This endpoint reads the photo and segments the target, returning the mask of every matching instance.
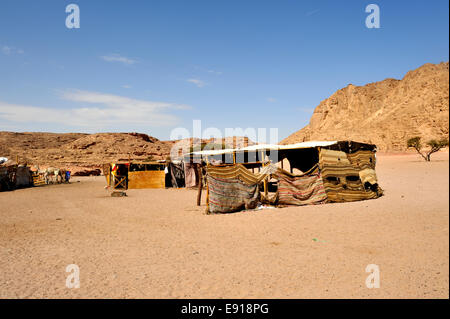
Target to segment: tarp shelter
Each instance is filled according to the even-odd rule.
[[[16,188],[25,187],[29,187],[33,185],[33,181],[31,172],[29,167],[25,166],[18,166],[16,170]]]
[[[29,167],[25,165],[18,165],[17,162],[11,160],[7,160],[0,164],[0,190],[12,190],[17,188],[28,187],[33,186],[33,181],[31,172]]]
[[[11,190],[15,188],[15,184],[14,177],[15,174],[13,168],[2,165],[0,165],[0,191],[2,191]]]
[[[375,171],[376,159],[375,153],[377,149],[375,145],[350,141],[320,141],[318,142],[307,142],[288,145],[259,145],[238,149],[201,151],[192,153],[193,156],[199,156],[207,162],[208,208],[210,212],[219,213],[226,213],[249,207],[249,203],[261,202],[259,192],[261,181],[264,181],[264,200],[273,204],[284,205],[297,205],[318,204],[328,202],[342,202],[376,198],[382,195],[382,191],[378,184]],[[265,171],[268,162],[276,163],[285,159],[289,160],[291,173],[281,168],[271,172]],[[262,165],[264,169],[258,174],[254,174],[244,167],[250,157],[257,160],[251,163]],[[218,157],[222,156],[222,162],[230,153],[233,159],[232,164],[220,164],[219,166],[210,164],[211,156]],[[276,180],[277,188],[275,196],[269,198],[266,184],[269,176]],[[294,168],[303,172],[296,175],[291,172]],[[239,162],[239,153],[244,154],[241,158],[245,163]]]

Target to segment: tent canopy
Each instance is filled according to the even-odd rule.
[[[197,151],[186,154],[186,156],[191,155],[217,155],[230,154],[236,152],[246,151],[251,152],[251,151],[280,150],[296,149],[309,148],[322,147],[334,145],[338,143],[337,141],[307,141],[309,142],[304,142],[292,144],[285,145],[269,144],[258,144],[241,148],[230,149],[208,150]]]

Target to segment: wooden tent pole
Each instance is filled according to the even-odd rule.
[[[206,213],[209,214],[209,185],[207,181],[206,182],[206,192],[207,190],[206,199]],[[205,160],[206,158],[207,167],[209,166],[208,155],[206,155]]]
[[[206,187],[207,192],[206,197],[206,213],[208,214],[210,213],[209,208],[209,186],[207,182]]]
[[[266,199],[268,195],[268,177],[265,177],[264,182],[264,193]]]
[[[202,172],[202,170],[201,165],[198,169],[199,183],[198,187],[197,202],[197,206],[200,206],[201,204],[201,199],[203,183]]]
[[[264,194],[265,198],[267,198],[268,192],[268,179],[266,176],[264,179]],[[262,165],[263,167],[267,166],[265,164],[265,156],[264,151],[260,152],[262,153]]]
[[[209,184],[206,180],[206,213],[209,214],[210,214],[209,207]]]
[[[317,162],[320,163],[320,159],[321,147],[317,147],[319,161]]]

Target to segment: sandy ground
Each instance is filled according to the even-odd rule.
[[[225,215],[205,215],[205,206],[195,207],[196,191],[181,189],[129,190],[127,198],[112,198],[104,188],[104,177],[82,177],[74,179],[70,185],[56,185],[0,193],[0,298],[99,298],[381,298],[449,298],[449,168],[448,153],[435,154],[432,163],[423,162],[417,155],[379,156],[377,171],[381,186],[385,189],[385,196],[379,199],[360,202],[263,210]],[[367,264],[379,265],[381,288],[368,289],[365,284]],[[80,289],[66,288],[67,264],[77,264],[80,269]]]

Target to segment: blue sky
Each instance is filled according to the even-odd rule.
[[[0,5],[0,130],[23,131],[86,132],[139,131],[167,140],[173,128],[182,126],[192,131],[192,119],[202,119],[202,127],[233,128],[278,128],[280,140],[306,125],[315,107],[337,90],[350,84],[361,85],[390,77],[402,78],[406,72],[429,62],[436,63],[449,60],[449,1],[302,1],[298,0],[264,1],[207,0],[115,1],[57,0],[39,1],[1,0]],[[375,2],[380,8],[381,29],[367,29],[365,6]],[[80,7],[80,29],[68,29],[65,25],[67,14],[64,9],[72,2]]]

